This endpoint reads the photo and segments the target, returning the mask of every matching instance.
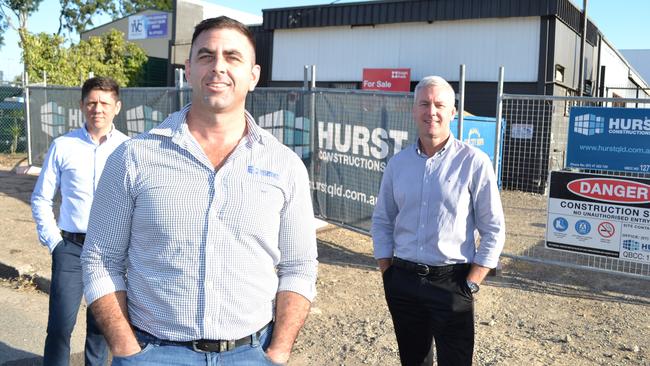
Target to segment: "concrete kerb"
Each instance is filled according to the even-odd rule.
[[[21,279],[21,278],[33,283],[38,290],[43,292],[49,294],[51,282],[51,279],[40,274],[27,271],[21,271],[16,267],[10,264],[0,262],[0,278],[9,279]]]

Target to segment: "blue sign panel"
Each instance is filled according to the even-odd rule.
[[[139,15],[129,16],[129,25],[128,40],[155,38],[162,38],[167,36],[167,27],[168,13],[156,13],[158,14]]]
[[[494,165],[494,158],[497,130],[496,118],[490,117],[468,116],[464,116],[463,121],[463,129],[462,140],[486,153]],[[450,122],[450,130],[455,137],[458,130],[458,119],[457,116]],[[503,131],[505,131],[505,120],[502,120],[502,134],[500,151],[503,151],[502,147],[503,139]],[[501,165],[497,174],[499,187],[501,185]]]
[[[463,119],[463,132],[462,137],[463,141],[485,152],[490,158],[490,160],[494,162],[494,149],[496,141],[496,119],[494,118],[471,116],[465,116]],[[458,125],[458,120],[456,116],[450,123],[450,129],[453,135],[457,137]]]
[[[586,107],[573,107],[570,113],[566,166],[570,168],[603,170],[629,172],[650,172],[650,109],[616,108]]]

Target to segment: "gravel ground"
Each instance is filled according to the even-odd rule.
[[[479,365],[650,365],[650,280],[542,264],[502,259],[502,267],[497,276],[488,277],[475,299],[477,333],[474,364]],[[297,341],[290,365],[399,365],[398,354],[390,317],[384,300],[380,274],[372,257],[372,245],[369,237],[330,225],[319,231],[319,277],[317,285],[319,294],[313,305],[310,316]],[[545,196],[505,191],[502,195],[507,221],[507,253],[520,253],[541,245],[546,221]],[[11,240],[34,240],[34,224],[28,220],[12,220]],[[28,204],[16,203],[2,208],[2,216],[11,215],[29,217]],[[0,156],[0,166],[13,167],[18,162]],[[27,211],[18,213],[4,211],[8,209]]]
[[[609,274],[502,259],[502,268],[498,276],[490,276],[475,299],[477,336],[474,363],[479,365],[650,365],[650,324],[647,318],[650,307],[650,281]],[[337,227],[329,226],[319,231],[319,248],[320,262],[318,286],[319,294],[307,323],[300,336],[295,349],[291,365],[398,365],[399,361],[391,320],[384,300],[380,274],[375,267],[369,238]],[[516,231],[517,225],[510,224]]]

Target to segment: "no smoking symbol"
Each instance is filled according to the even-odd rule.
[[[598,231],[601,236],[605,238],[609,238],[613,236],[615,232],[615,228],[614,225],[608,222],[603,222],[598,225]]]

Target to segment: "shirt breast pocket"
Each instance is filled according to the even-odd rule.
[[[279,218],[284,205],[285,200],[283,191],[280,186],[271,182],[260,180],[252,179],[239,182],[237,187],[231,187],[225,200],[224,208],[222,215],[227,217],[234,218],[238,221],[241,220],[253,226],[258,225],[277,227],[279,224]]]

